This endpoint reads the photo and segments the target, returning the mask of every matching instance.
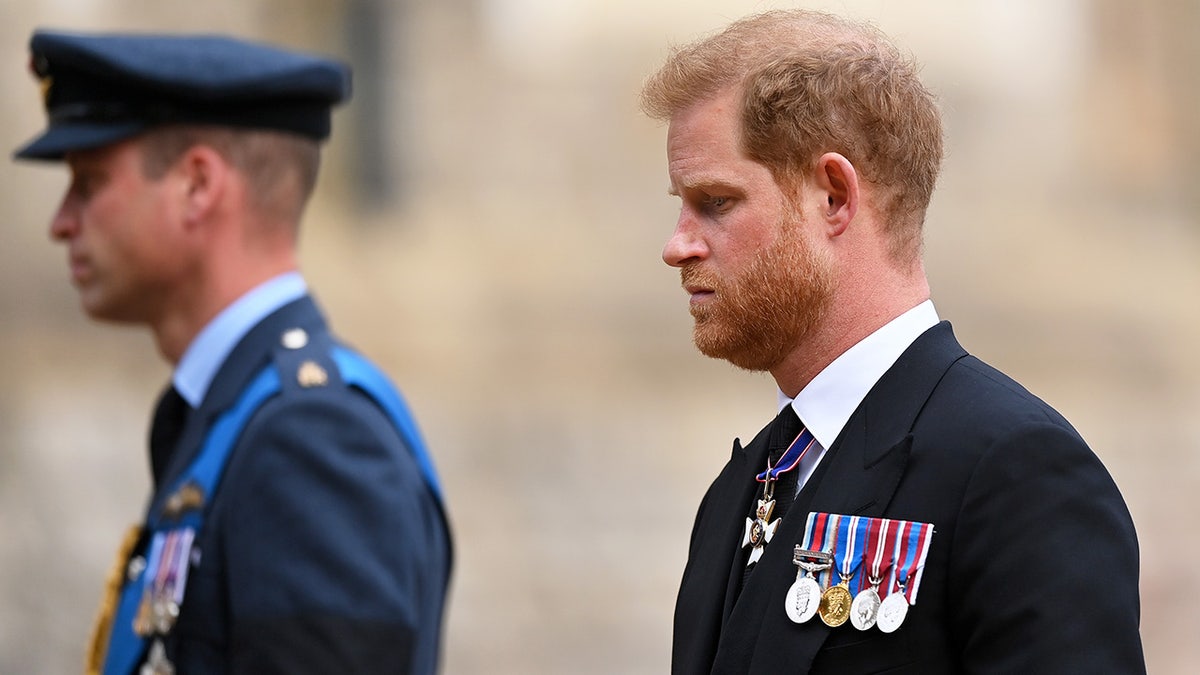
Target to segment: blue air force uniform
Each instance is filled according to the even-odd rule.
[[[443,602],[450,568],[450,543],[441,504],[408,443],[370,394],[344,382],[330,353],[335,344],[314,302],[305,295],[285,303],[253,326],[220,367],[168,456],[156,462],[154,504],[162,503],[195,456],[214,420],[234,403],[255,373],[272,364],[278,371],[282,389],[251,417],[232,451],[208,518],[196,540],[197,555],[176,625],[165,643],[166,654],[181,673],[427,673],[435,671]]]
[[[156,414],[150,452],[154,486],[144,526],[127,539],[93,643],[89,672],[128,673],[429,673],[436,672],[444,603],[451,563],[451,539],[435,473],[417,429],[399,395],[373,364],[335,340],[297,272],[266,281],[223,310],[189,345]],[[163,123],[206,124],[275,130],[321,140],[330,133],[330,108],[349,96],[349,69],[328,59],[217,36],[99,35],[38,31],[31,40],[32,68],[42,84],[48,129],[16,152],[17,158],[58,160],[68,152],[106,146]]]

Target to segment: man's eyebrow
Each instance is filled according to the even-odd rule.
[[[686,191],[692,190],[709,191],[716,189],[723,191],[731,191],[740,192],[733,187],[729,181],[724,180],[718,176],[712,175],[690,177],[689,179],[672,181],[667,190],[668,195],[673,196],[679,196],[681,190]]]

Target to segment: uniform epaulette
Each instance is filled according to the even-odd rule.
[[[286,395],[300,390],[329,387],[340,387],[344,385],[339,369],[333,359],[334,342],[327,333],[311,333],[302,328],[296,327],[284,331],[280,336],[277,348],[272,351],[272,357],[279,374],[282,393]]]

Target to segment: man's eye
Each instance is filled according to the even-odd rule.
[[[69,190],[77,196],[83,198],[88,198],[95,192],[100,183],[100,179],[94,172],[86,171],[78,171],[73,174]]]
[[[711,209],[719,210],[727,206],[730,200],[726,197],[714,196],[706,197],[705,205]]]
[[[91,187],[91,183],[87,177],[81,176],[76,176],[72,181],[70,187],[70,191],[78,197],[85,198],[89,196],[92,190]]]

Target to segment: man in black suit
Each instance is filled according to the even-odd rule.
[[[300,217],[317,177],[320,144],[330,133],[331,107],[349,96],[349,70],[325,58],[217,36],[86,34],[40,31],[31,40],[32,63],[47,109],[49,128],[17,152],[19,158],[66,162],[72,183],[50,225],[51,236],[68,248],[71,278],[86,313],[97,319],[146,325],[175,373],[155,415],[150,442],[154,491],[142,526],[131,532],[118,558],[89,657],[88,672],[125,675],[132,673],[433,673],[437,667],[443,608],[451,563],[450,537],[435,472],[402,399],[379,369],[334,339],[297,268],[296,247]]]
[[[1144,673],[1139,631],[1138,552],[1133,523],[1108,472],[1064,418],[1009,378],[966,353],[933,308],[921,257],[922,224],[942,160],[942,126],[933,98],[918,80],[915,66],[873,28],[813,12],[779,10],[738,21],[720,33],[675,51],[643,88],[643,109],[669,124],[667,146],[671,192],[682,201],[678,223],[662,254],[666,263],[679,268],[695,322],[694,341],[701,352],[748,370],[771,372],[779,388],[780,415],[744,447],[735,441],[732,456],[699,504],[675,611],[673,673]]]

